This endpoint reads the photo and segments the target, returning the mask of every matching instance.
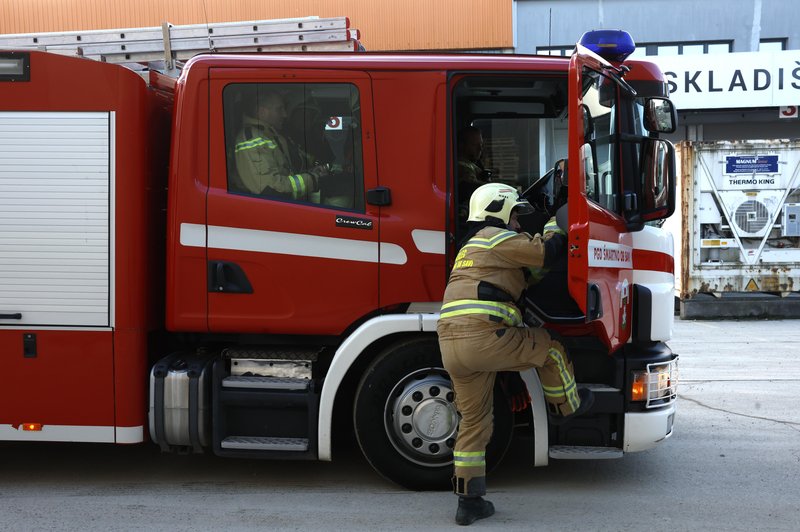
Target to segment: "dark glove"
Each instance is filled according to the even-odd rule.
[[[513,371],[511,372],[497,372],[497,378],[508,402],[509,407],[512,412],[523,412],[531,402],[531,399],[526,386],[519,373]]]
[[[329,169],[324,165],[317,165],[310,169],[308,173],[314,178],[315,184],[315,190],[319,190],[321,187],[321,183],[326,176],[330,175]]]
[[[559,233],[555,233],[544,242],[545,251],[544,264],[543,263],[544,268],[550,268],[560,259],[565,255],[567,247],[567,237],[563,234]]]

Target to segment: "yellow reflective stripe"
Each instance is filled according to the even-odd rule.
[[[485,451],[472,452],[454,451],[454,463],[455,467],[485,467]]]
[[[567,392],[567,398],[570,404],[574,411],[578,409],[580,405],[580,398],[577,392],[577,388],[573,388]]]
[[[288,176],[292,189],[293,198],[296,199],[305,197],[306,193],[306,186],[304,180],[300,174],[290,175]]]
[[[262,146],[266,146],[271,149],[275,149],[277,145],[273,140],[260,137],[256,137],[256,138],[245,141],[238,143],[235,147],[235,152],[238,152]]]
[[[479,462],[466,462],[458,460],[454,460],[454,466],[457,467],[485,467],[486,464],[484,459]]]
[[[576,392],[574,379],[568,371],[562,354],[557,350],[551,347],[548,352],[548,356],[555,361],[559,370],[560,376],[564,386],[564,393],[570,406],[573,410],[577,410],[580,404],[580,400]]]
[[[293,180],[293,188],[295,188],[295,192],[294,197],[296,198],[301,197],[305,197],[306,191],[305,181],[301,174],[297,174],[289,177]]]
[[[490,249],[511,238],[518,235],[518,233],[511,231],[504,231],[489,238],[478,237],[474,237],[467,242],[462,248],[473,248]]]
[[[544,232],[553,232],[561,234],[566,234],[564,230],[560,228],[556,222],[554,221],[549,221],[544,227]]]
[[[235,152],[238,152],[258,147],[266,144],[266,141],[260,138],[256,138],[249,141],[245,141],[237,144],[235,148]]]
[[[292,188],[292,194],[293,198],[297,199],[299,195],[299,191],[298,189],[299,187],[296,178],[297,177],[293,175],[289,175],[288,177]]]
[[[576,384],[573,379],[569,385],[565,386],[552,387],[542,386],[545,395],[549,397],[558,398],[563,397],[566,395],[576,387]]]
[[[458,316],[476,314],[481,314],[493,316],[502,319],[504,323],[511,326],[515,326],[522,323],[521,315],[518,309],[511,305],[499,302],[476,300],[457,300],[444,304],[441,309],[440,318],[445,319]]]
[[[550,392],[555,393],[561,393],[563,396],[564,391],[570,389],[576,385],[573,379],[569,384],[560,386],[552,387],[543,386],[543,388],[546,393]]]
[[[565,362],[561,353],[557,350],[551,347],[548,352],[548,356],[555,362],[559,370],[560,376],[565,386],[572,381],[572,376],[568,371]]]

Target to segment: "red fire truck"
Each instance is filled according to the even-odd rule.
[[[650,448],[672,435],[675,410],[677,357],[669,348],[674,306],[672,238],[656,224],[674,210],[675,175],[673,146],[658,135],[675,130],[675,116],[661,72],[652,63],[624,59],[634,46],[626,33],[606,31],[586,34],[571,57],[464,54],[200,54],[184,64],[177,77],[30,49],[0,51],[0,440],[140,443],[151,439],[166,451],[209,451],[225,457],[333,460],[335,445],[358,444],[371,465],[386,478],[415,490],[448,486],[458,422],[450,381],[442,367],[435,330],[441,298],[463,229],[464,187],[458,180],[458,142],[466,126],[483,132],[486,178],[516,185],[538,210],[523,223],[535,233],[557,212],[568,231],[569,255],[527,291],[525,323],[558,330],[573,356],[578,383],[595,391],[595,405],[588,414],[563,425],[550,425],[535,370],[521,373],[533,400],[525,412],[512,414],[498,386],[489,461],[497,464],[515,433],[530,435],[531,465],[546,465],[549,458],[610,458]],[[249,142],[263,142],[272,150],[294,150],[325,169],[324,178],[302,192],[254,191],[244,186],[236,160]],[[260,100],[278,97],[285,107],[280,137],[241,134]],[[262,156],[247,154],[253,165],[268,165]],[[298,169],[293,182],[300,188],[304,170]]]

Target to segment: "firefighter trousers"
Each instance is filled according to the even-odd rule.
[[[497,371],[521,371],[536,367],[550,409],[558,414],[569,415],[580,406],[572,364],[563,345],[557,341],[544,329],[521,327],[510,327],[478,317],[465,316],[440,322],[438,328],[440,348],[444,365],[453,382],[458,410],[462,415],[454,451],[454,490],[458,495],[479,496],[485,493],[485,451],[493,429],[493,387]]]

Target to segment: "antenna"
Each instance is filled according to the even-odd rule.
[[[209,27],[209,22],[206,3],[206,0],[201,0],[202,5],[203,9],[206,28],[207,32],[208,40],[208,47],[209,51],[213,51],[212,31]]]

